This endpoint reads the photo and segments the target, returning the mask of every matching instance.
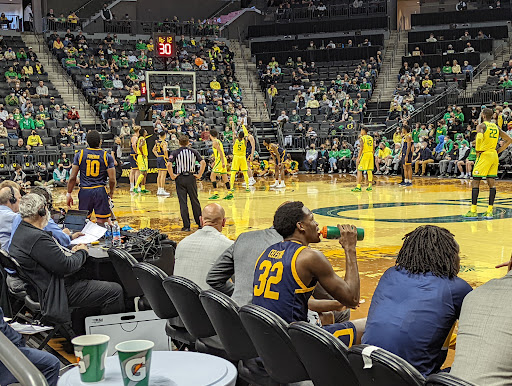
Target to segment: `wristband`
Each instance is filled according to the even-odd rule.
[[[67,192],[69,193],[66,193],[66,197],[71,197],[71,193]]]

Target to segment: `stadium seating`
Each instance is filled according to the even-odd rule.
[[[294,346],[298,353],[311,379],[315,385],[331,386],[335,386],[341,383],[348,385],[358,385],[359,382],[354,372],[350,366],[347,355],[348,348],[338,339],[328,332],[319,327],[306,322],[298,322],[290,324],[288,328],[288,333]]]
[[[170,276],[163,281],[163,286],[168,295],[178,311],[181,319],[187,330],[196,340],[196,351],[214,355],[229,359],[229,357],[222,344],[199,298],[201,290],[196,284],[186,278],[175,276]]]
[[[356,345],[349,349],[348,354],[348,359],[361,385],[392,386],[424,386],[425,379],[416,369],[401,358],[387,351],[374,346],[364,345]]]
[[[178,312],[163,287],[163,280],[169,276],[166,273],[157,267],[148,263],[142,262],[133,265],[133,271],[144,294],[152,309],[159,318],[168,320],[165,329],[166,333],[173,341],[180,350],[186,349],[195,350],[195,339],[188,332],[179,318]]]
[[[238,362],[238,369],[240,377],[251,384],[266,385],[277,385],[258,364],[258,354],[240,319],[238,307],[232,299],[226,295],[217,291],[211,289],[201,292],[200,298],[206,312],[230,359],[234,361]]]
[[[310,379],[310,378],[302,362],[293,345],[287,330],[287,323],[282,320],[279,316],[259,306],[250,304],[243,306],[240,310],[240,317],[267,371],[270,376],[274,381],[285,384],[294,382],[298,382]]]

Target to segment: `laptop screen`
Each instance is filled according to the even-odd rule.
[[[68,210],[65,217],[64,222],[64,227],[76,232],[80,231],[84,228],[86,219],[87,219],[88,211],[82,210]]]

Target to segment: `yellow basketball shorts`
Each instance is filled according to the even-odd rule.
[[[248,170],[247,159],[243,156],[234,156],[233,159],[231,167],[231,171],[240,171],[244,172]]]
[[[148,169],[148,158],[143,156],[144,155],[139,154],[138,156],[137,154],[137,165],[139,170],[142,171],[147,171]]]
[[[473,173],[473,177],[477,177],[484,178],[482,177],[492,178],[496,178],[498,173],[499,159],[497,152],[495,150],[491,150],[482,153],[478,156],[474,166]]]
[[[358,171],[373,171],[374,169],[374,157],[372,153],[366,153],[364,154],[363,154],[360,160],[358,167]]]
[[[223,168],[221,159],[215,159],[214,168],[213,166],[212,172],[218,174],[227,174],[227,164]]]

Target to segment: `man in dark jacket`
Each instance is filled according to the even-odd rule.
[[[3,310],[0,307],[0,332],[4,334],[36,367],[46,378],[49,386],[53,386],[57,385],[60,367],[60,362],[55,356],[45,351],[39,350],[32,348],[26,347],[23,337],[5,322]],[[13,376],[3,363],[0,363],[0,383],[3,385],[9,385],[17,382],[16,378]]]
[[[424,176],[426,173],[426,168],[429,163],[434,163],[432,152],[428,147],[426,142],[421,142],[420,145],[419,157],[415,164],[415,173],[417,174],[419,173],[419,169],[420,165],[422,167],[422,171],[421,176]]]
[[[453,146],[452,150],[446,153],[444,159],[439,162],[440,172],[439,178],[448,176],[447,175],[447,171],[448,167],[452,161],[454,162],[458,161],[459,149],[458,143],[454,143]]]
[[[36,194],[30,193],[21,199],[19,212],[23,220],[14,233],[9,252],[19,263],[25,276],[29,278],[35,285],[42,309],[43,316],[52,321],[69,322],[71,318],[69,308],[84,308],[96,307],[101,308],[101,314],[109,314],[120,313],[124,311],[123,291],[120,285],[116,283],[93,280],[84,280],[75,275],[85,263],[88,256],[87,247],[82,244],[74,246],[70,253],[65,253],[48,232],[43,230],[50,218],[44,198]],[[59,289],[64,289],[66,294],[59,293]]]

